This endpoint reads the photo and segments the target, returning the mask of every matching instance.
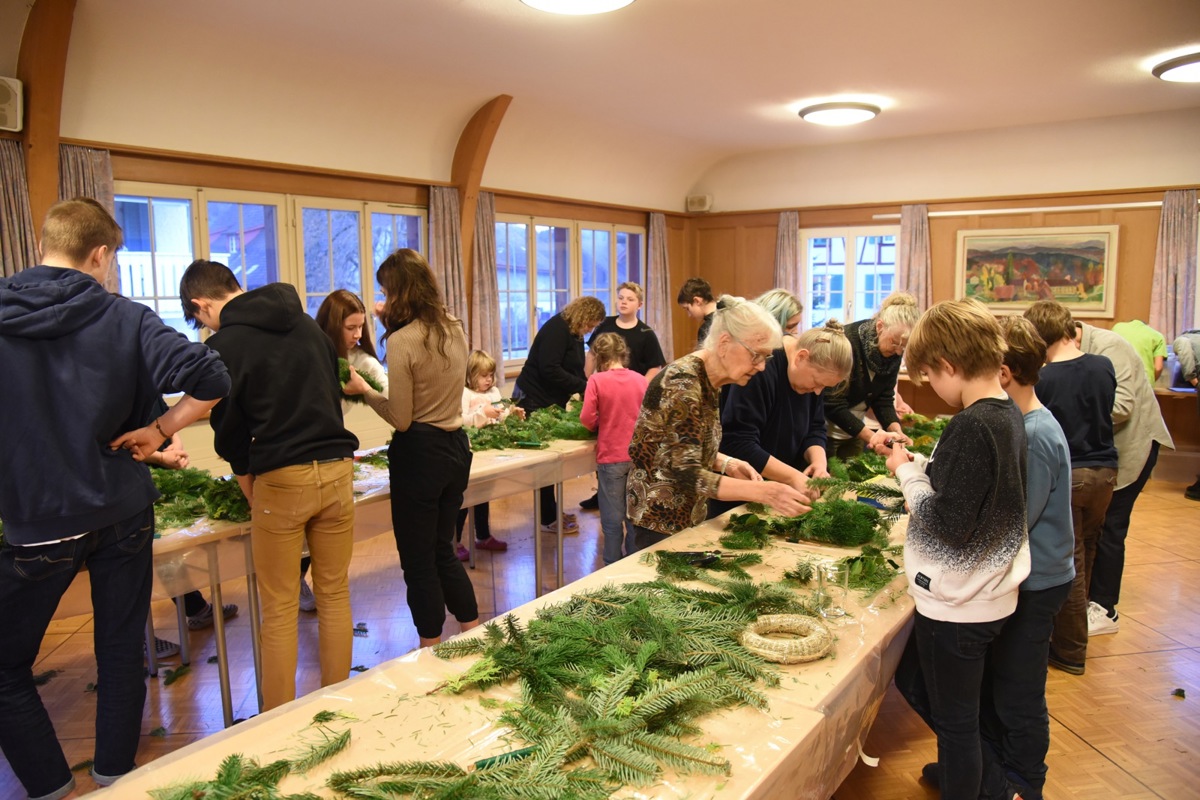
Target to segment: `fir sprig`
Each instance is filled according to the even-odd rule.
[[[338,372],[339,382],[343,390],[350,378],[350,365],[347,359],[343,358],[338,358]],[[368,372],[359,370],[358,373],[371,388],[378,392],[383,392],[382,386],[376,378]],[[360,404],[365,403],[365,398],[362,394],[352,395],[348,395],[343,392],[343,398],[347,401]]]
[[[519,447],[543,447],[549,442],[555,440],[583,440],[595,438],[595,434],[584,427],[580,421],[581,404],[571,403],[566,410],[557,405],[531,412],[524,421],[515,415],[510,415],[501,422],[476,428],[465,428],[473,450],[504,449]]]

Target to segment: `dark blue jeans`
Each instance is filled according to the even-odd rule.
[[[396,432],[388,449],[391,492],[391,509],[395,536],[407,590],[407,601],[419,636],[429,639],[440,638],[447,608],[462,623],[478,619],[479,613],[473,586],[456,554],[454,544],[458,515],[468,481],[472,455],[466,434],[462,430],[446,431],[415,421],[406,432]]]
[[[1047,770],[1045,759],[1050,740],[1048,711],[1045,696],[1050,635],[1055,617],[1071,591],[1072,581],[1043,590],[1019,592],[1018,607],[989,648],[980,712],[984,768],[982,798],[1010,798],[1012,789],[1018,789],[1025,800],[1041,800]]]
[[[1118,605],[1125,558],[1125,542],[1129,531],[1131,514],[1136,500],[1150,477],[1156,463],[1160,446],[1155,440],[1151,445],[1150,452],[1138,478],[1131,484],[1113,492],[1097,545],[1090,582],[1089,599],[1112,611]]]
[[[75,540],[34,547],[0,547],[0,697],[0,748],[30,797],[44,797],[73,785],[73,778],[33,679],[33,667],[46,630],[64,592],[85,563],[89,572],[94,613],[94,648],[98,671],[94,770],[99,776],[117,777],[133,769],[146,696],[143,660],[143,644],[152,583],[153,512],[150,507],[134,516]]]
[[[897,669],[895,681],[899,691],[936,734],[938,746],[939,783],[943,800],[977,800],[982,784],[983,763],[980,727],[980,701],[988,649],[1002,630],[1005,619],[980,623],[960,623],[932,620],[917,611],[912,633]]]

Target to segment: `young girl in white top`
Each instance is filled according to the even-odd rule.
[[[339,358],[344,358],[359,372],[369,376],[380,386],[382,392],[387,393],[388,381],[387,373],[378,358],[371,336],[371,327],[364,303],[358,296],[348,290],[340,289],[328,295],[323,301],[316,314],[315,320],[332,342]],[[305,578],[310,562],[309,556],[301,558],[301,575],[299,604],[302,611],[316,612],[316,600]],[[341,403],[343,416],[349,413],[353,403],[344,395]]]
[[[464,427],[481,427],[503,421],[513,411],[523,417],[522,409],[501,404],[502,398],[495,381],[496,361],[484,351],[474,350],[468,356],[466,378],[462,396],[462,417]],[[507,543],[489,534],[489,504],[484,503],[474,506],[476,548],[494,551],[507,551]],[[468,515],[467,509],[462,509],[458,517],[456,553],[461,561],[469,560],[469,551],[461,543],[463,529]]]

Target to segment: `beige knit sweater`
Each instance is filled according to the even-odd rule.
[[[392,333],[386,340],[388,375],[388,391],[386,395],[369,388],[365,396],[366,402],[386,421],[400,432],[406,431],[414,421],[451,431],[462,428],[461,399],[466,372],[467,348],[465,334],[459,321],[451,316],[452,325],[445,344],[446,356],[438,352],[437,338],[423,322],[415,321]]]

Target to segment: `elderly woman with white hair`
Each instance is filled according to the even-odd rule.
[[[701,349],[674,361],[657,374],[648,387],[629,449],[632,465],[627,482],[629,518],[635,529],[637,548],[645,548],[706,519],[708,499],[762,502],[783,515],[796,515],[807,509],[807,497],[785,483],[766,481],[749,463],[718,451],[722,436],[718,403],[720,387],[730,384],[743,385],[764,369],[783,339],[778,322],[759,305],[736,297],[724,296]]]

